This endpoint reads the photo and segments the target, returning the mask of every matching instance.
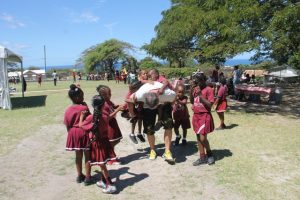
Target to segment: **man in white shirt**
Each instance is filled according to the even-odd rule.
[[[54,86],[56,86],[57,80],[57,74],[55,69],[54,72],[52,74],[53,80],[54,82]]]
[[[146,83],[138,89],[138,91],[132,94],[130,99],[131,99],[133,103],[140,102],[144,102],[143,119],[144,132],[147,136],[150,148],[150,154],[149,159],[153,161],[156,157],[155,146],[155,135],[154,137],[155,129],[155,125],[157,112],[157,108],[161,103],[160,109],[162,109],[163,115],[164,126],[165,132],[164,131],[165,152],[163,156],[169,164],[175,164],[175,160],[172,156],[170,149],[172,134],[173,123],[172,116],[172,110],[171,103],[176,99],[176,93],[172,90],[167,87],[162,91],[159,89],[163,88],[163,84],[159,82],[155,81],[152,83]],[[128,102],[128,107],[131,114],[133,113],[133,104]]]

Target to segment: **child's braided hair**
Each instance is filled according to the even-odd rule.
[[[99,95],[94,95],[92,99],[92,105],[94,109],[93,116],[93,123],[92,132],[95,136],[99,138],[99,128],[98,128],[100,120],[100,115],[101,117],[102,113],[101,109],[105,102],[104,98],[103,97]]]

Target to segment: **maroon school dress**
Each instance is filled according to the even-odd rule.
[[[227,108],[227,104],[226,95],[228,90],[226,85],[222,85],[219,90],[218,93],[218,98],[220,98],[220,102],[218,106],[216,108],[216,112],[225,112]]]
[[[108,136],[108,118],[102,115],[99,122],[98,128],[99,134],[99,138],[98,138],[90,132],[90,138],[91,144],[90,142],[91,152],[91,156],[90,165],[98,165],[105,164],[109,161],[112,160],[116,160],[116,155],[109,141]],[[91,131],[93,126],[93,116],[89,115],[84,121],[82,125],[82,128],[87,131]]]
[[[110,142],[112,142],[120,140],[123,138],[122,135],[121,131],[118,125],[117,121],[115,117],[114,117],[110,119],[108,125],[108,138]],[[108,118],[109,118],[109,115],[115,111],[113,110],[117,107],[110,101],[106,101],[103,107],[103,115]]]
[[[200,134],[205,135],[211,132],[213,132],[214,128],[214,124],[212,114],[211,116],[210,110],[207,110],[204,105],[200,102],[200,98],[195,94],[197,93],[193,93],[194,97],[194,103],[192,107],[193,112],[194,112],[192,121],[193,127],[193,129],[196,134]],[[214,98],[213,89],[208,86],[202,90],[201,91],[202,96],[212,103],[214,102]]]
[[[182,129],[187,129],[191,128],[190,119],[190,117],[187,106],[186,105],[188,97],[186,96],[184,96],[178,100],[183,101],[186,103],[184,104],[179,104],[181,103],[175,104],[174,102],[173,107],[173,114],[174,124],[174,128],[178,129],[181,125]]]
[[[73,106],[69,106],[65,112],[64,119],[64,124],[66,125],[68,132],[66,144],[66,150],[70,151],[79,150],[89,150],[88,144],[89,140],[88,135],[82,128],[79,128],[79,122],[80,116],[82,111],[88,111],[88,107],[84,105],[71,105]]]

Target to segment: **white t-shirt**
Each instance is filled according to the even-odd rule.
[[[138,90],[135,94],[137,101],[144,102],[145,104],[145,94],[151,92],[149,91],[156,90],[162,88],[163,84],[155,81],[153,84],[147,83],[146,83],[138,89]],[[164,94],[159,95],[159,104],[162,104],[168,102],[172,102],[175,100],[176,94],[174,91],[166,87],[163,93]],[[146,103],[145,105],[144,103],[144,108],[149,108]]]
[[[52,77],[53,75],[53,79],[57,79],[57,73],[55,72],[53,72]]]

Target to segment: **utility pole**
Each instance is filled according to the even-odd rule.
[[[46,75],[46,46],[44,44],[44,63],[45,73]]]

